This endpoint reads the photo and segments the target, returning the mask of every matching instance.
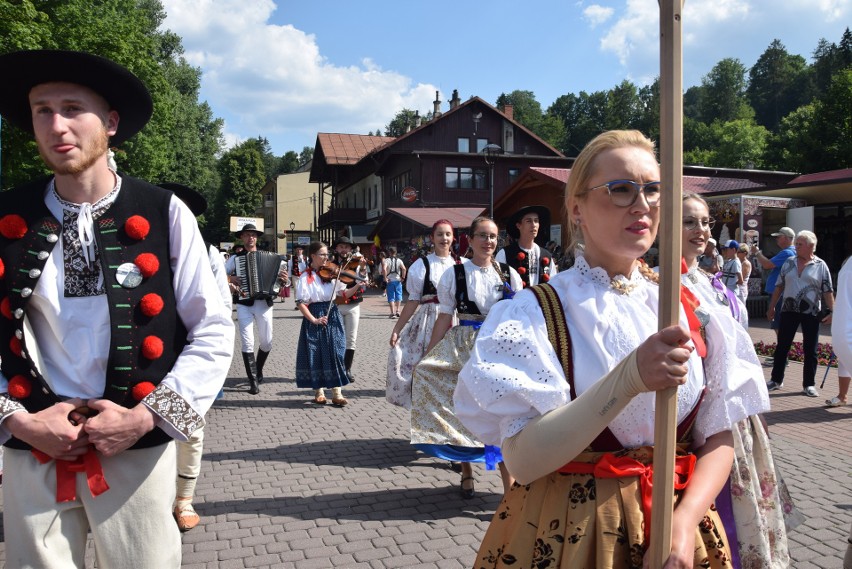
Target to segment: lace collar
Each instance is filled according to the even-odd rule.
[[[645,284],[647,280],[637,266],[631,273],[629,278],[623,275],[617,275],[614,277],[610,277],[606,270],[601,267],[591,268],[583,256],[577,255],[573,269],[577,270],[582,276],[600,288],[609,289],[621,294],[629,295],[634,289]]]

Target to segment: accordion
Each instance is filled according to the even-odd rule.
[[[278,295],[280,287],[278,276],[281,263],[279,255],[275,253],[266,251],[253,251],[237,256],[235,262],[236,274],[240,281],[240,299],[265,299],[272,298]]]

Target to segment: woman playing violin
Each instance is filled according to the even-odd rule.
[[[328,249],[323,242],[312,242],[309,247],[309,266],[299,279],[296,290],[296,303],[304,318],[301,329],[297,348],[296,379],[297,387],[314,389],[313,403],[322,405],[326,403],[324,388],[332,389],[332,404],[342,407],[349,403],[342,394],[341,388],[349,383],[344,361],[345,347],[345,332],[339,310],[333,301],[335,297],[350,299],[358,288],[348,288],[339,280],[338,267],[328,262]]]

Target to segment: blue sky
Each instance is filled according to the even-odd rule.
[[[657,0],[557,0],[429,2],[418,0],[161,0],[168,14],[163,26],[182,36],[187,59],[203,71],[201,96],[224,121],[227,144],[260,135],[267,137],[276,155],[314,145],[318,131],[365,134],[384,127],[402,107],[431,112],[437,89],[444,109],[455,88],[463,101],[476,95],[493,104],[500,94],[518,89],[533,91],[544,110],[563,94],[606,90],[627,79],[644,86],[659,74],[659,6]],[[697,85],[720,59],[732,56],[750,68],[773,39],[780,39],[790,53],[803,55],[808,61],[820,38],[837,43],[852,20],[852,0],[686,0],[684,7],[684,88]]]

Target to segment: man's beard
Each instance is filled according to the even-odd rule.
[[[39,152],[43,160],[56,175],[75,175],[83,172],[87,170],[100,160],[105,159],[105,155],[109,148],[109,136],[105,128],[102,128],[98,136],[91,138],[85,145],[80,148],[81,154],[80,158],[70,161],[55,162],[48,157],[42,150],[41,145],[39,145]]]

